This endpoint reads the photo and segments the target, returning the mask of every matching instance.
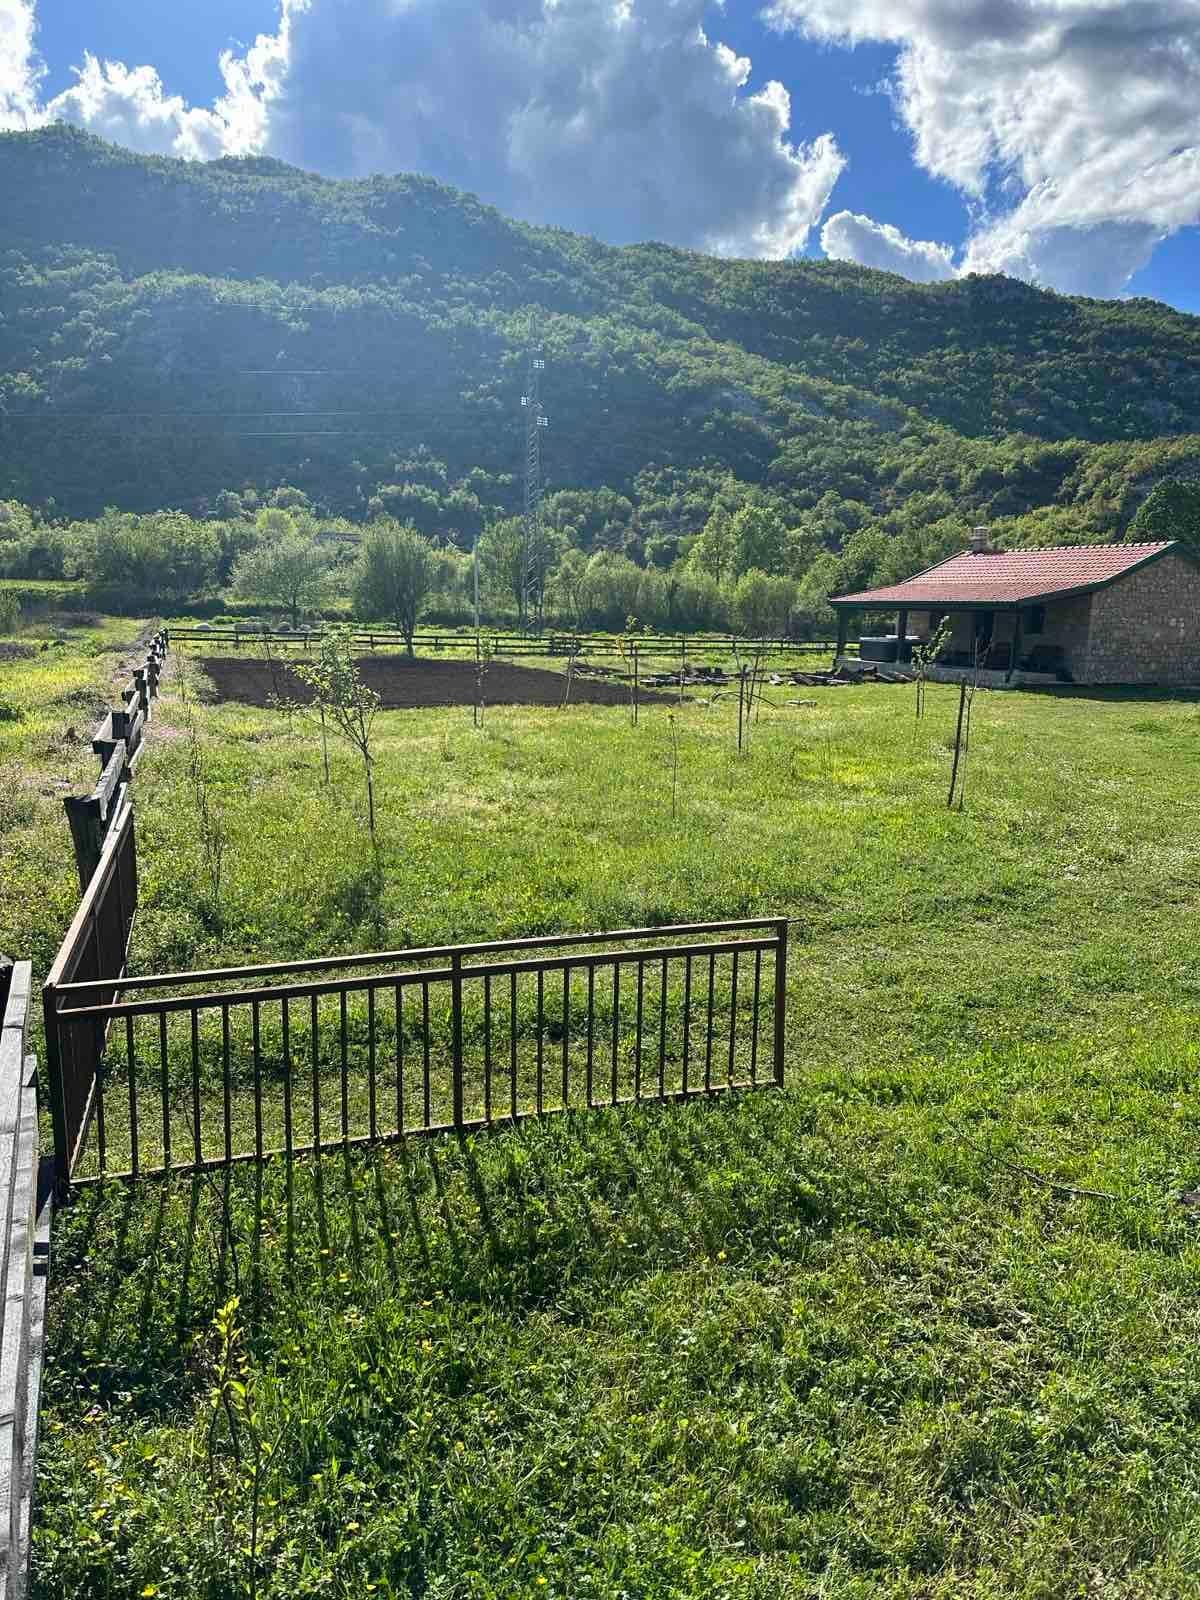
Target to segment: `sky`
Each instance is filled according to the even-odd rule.
[[[972,271],[1003,272],[1065,292],[1113,297],[1142,294],[1200,313],[1200,3],[1196,0],[668,0],[174,0],[0,0],[0,130],[67,120],[138,151],[202,159],[262,152],[335,177],[416,170],[472,191],[515,217],[583,230],[615,243],[649,239],[745,257],[831,256],[935,281]]]

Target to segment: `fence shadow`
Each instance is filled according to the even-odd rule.
[[[265,1361],[288,1335],[287,1305],[329,1296],[363,1306],[403,1291],[453,1302],[493,1304],[518,1317],[553,1304],[563,1315],[581,1314],[642,1274],[711,1258],[771,1226],[749,1195],[713,1180],[713,1173],[738,1166],[748,1135],[773,1119],[746,1110],[747,1101],[595,1112],[476,1136],[418,1140],[137,1183],[108,1182],[87,1188],[60,1216],[59,1281],[74,1286],[55,1307],[57,1364],[102,1396],[123,1388],[146,1413],[169,1410],[206,1380],[202,1354],[217,1309],[236,1295],[251,1348]],[[797,1160],[783,1138],[770,1149],[772,1161]],[[827,1223],[816,1208],[805,1221],[819,1233]],[[562,1291],[578,1291],[575,1313]]]

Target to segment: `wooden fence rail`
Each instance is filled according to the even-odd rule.
[[[263,966],[120,979],[97,965],[123,959],[118,942],[107,943],[96,904],[84,904],[44,988],[47,1055],[59,1185],[180,1172],[451,1130],[468,1131],[566,1109],[717,1094],[729,1089],[782,1083],[787,919],[747,920],[545,937],[326,958]]]
[[[6,999],[0,994],[0,1317],[0,1500],[5,1510],[0,1522],[0,1594],[18,1598],[26,1593],[34,1467],[36,1452],[47,1273],[49,1260],[49,1185],[41,1185],[35,1059],[28,1051],[28,1010],[31,988],[31,964],[20,961],[13,966]]]
[[[653,654],[684,661],[719,651],[731,654],[832,654],[834,643],[776,638],[741,638],[734,636],[640,634],[623,640],[613,635],[581,634],[548,630],[541,635],[481,629],[479,637],[484,649],[507,658],[558,656],[620,656],[636,650],[647,656]],[[281,631],[252,627],[176,626],[170,632],[174,644],[232,645],[236,649],[263,646],[309,650],[326,636],[327,629]],[[416,651],[459,651],[473,656],[476,649],[476,634],[448,631],[415,634],[413,642]],[[404,648],[406,642],[402,633],[382,627],[376,628],[353,627],[350,638],[355,646],[370,649]]]
[[[126,789],[141,754],[146,726],[149,720],[170,638],[164,629],[153,636],[145,662],[134,670],[130,681],[120,693],[121,706],[110,711],[96,729],[91,747],[100,759],[101,771],[97,785],[88,796],[68,796],[64,802],[74,845],[81,892],[85,892],[99,862],[105,839],[120,812]]]

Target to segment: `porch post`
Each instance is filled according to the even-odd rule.
[[[904,647],[907,636],[908,624],[908,609],[900,609],[897,616],[897,666],[902,665],[904,660]]]
[[[1016,609],[1015,620],[1011,648],[1010,667],[1005,681],[1010,683],[1018,667],[1018,660],[1022,639],[1023,609]]]
[[[835,651],[835,663],[844,655],[847,641],[848,623],[848,617],[846,611],[839,607],[837,613],[837,641]]]

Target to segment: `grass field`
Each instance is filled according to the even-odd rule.
[[[89,744],[125,662],[133,664],[143,625],[128,619],[75,618],[66,612],[30,620],[15,638],[0,639],[0,919],[0,952],[34,960],[36,977],[43,977],[78,902],[79,886],[62,799],[67,793],[86,793],[96,781],[100,766]]]
[[[479,733],[467,709],[387,713],[378,721],[380,841],[371,851],[359,774],[340,751],[327,789],[314,733],[265,710],[181,702],[174,684],[137,780],[143,899],[135,955],[142,968],[771,912],[793,916],[787,1090],[677,1108],[585,1113],[494,1135],[200,1180],[88,1191],[57,1222],[36,1555],[40,1596],[623,1596],[1188,1596],[1200,1582],[1199,1359],[1194,1211],[1178,1197],[1200,1183],[1195,1134],[1198,707],[1164,696],[979,694],[963,814],[945,809],[956,690],[934,686],[918,725],[909,688],[774,691],[739,760],[733,702],[644,709],[637,729],[622,709],[490,709]],[[227,837],[219,902],[206,875],[188,769],[192,724]],[[213,1314],[239,1296],[222,1335]]]

